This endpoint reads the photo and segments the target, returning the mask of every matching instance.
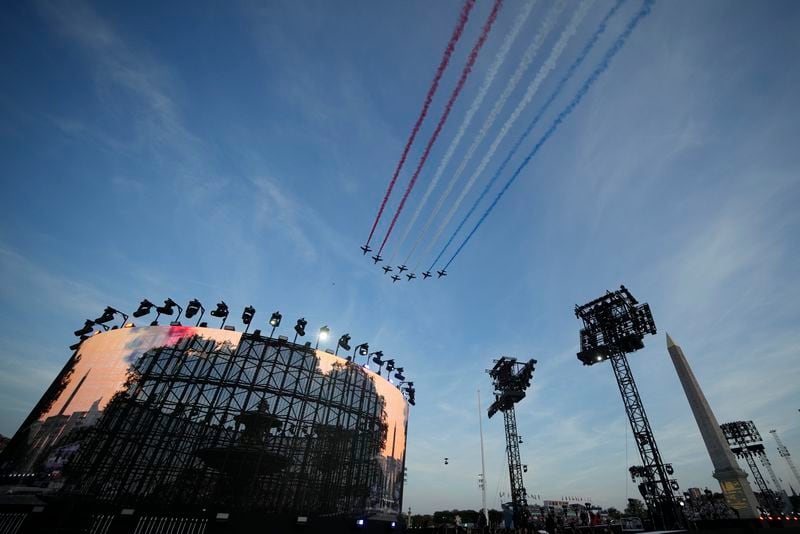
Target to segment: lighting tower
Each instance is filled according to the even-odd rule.
[[[736,421],[722,424],[720,426],[726,439],[731,447],[731,451],[739,458],[745,458],[756,483],[760,491],[762,504],[769,508],[772,513],[780,513],[782,507],[779,496],[769,488],[760,471],[756,462],[757,457],[770,474],[779,492],[780,486],[767,458],[760,434],[752,421]]]
[[[778,435],[776,430],[771,430],[769,431],[777,443],[780,456],[784,458],[790,469],[794,475],[798,482],[800,482],[800,474],[797,468],[793,462],[789,452]]]
[[[526,363],[520,363],[514,358],[504,357],[495,361],[494,367],[487,371],[493,381],[495,400],[489,408],[488,413],[489,418],[499,411],[503,411],[506,437],[506,448],[508,461],[512,503],[514,518],[514,524],[518,528],[527,524],[528,511],[527,506],[527,493],[524,487],[523,472],[523,466],[520,457],[519,446],[521,439],[517,431],[514,405],[525,397],[525,390],[529,387],[536,362],[533,358]]]
[[[640,304],[623,285],[619,290],[606,294],[575,309],[576,316],[582,320],[584,325],[580,332],[581,351],[576,356],[586,366],[610,360],[643,464],[631,471],[631,475],[642,480],[639,487],[657,529],[670,529],[681,526],[682,517],[673,492],[679,489],[677,481],[668,477],[673,471],[662,460],[651,428],[627,359],[627,353],[634,352],[644,347],[643,338],[645,334],[656,334],[656,329],[648,303]]]

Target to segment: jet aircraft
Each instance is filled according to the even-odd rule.
[[[367,253],[372,251],[371,247],[365,244],[365,245],[360,247],[363,252],[363,255],[366,255]]]
[[[406,276],[408,279],[408,281],[412,281],[411,280],[416,278],[416,275],[413,273],[408,273],[410,274],[406,274]]]
[[[399,272],[401,273],[409,269],[405,266],[407,265],[400,265],[402,266],[398,266]]]
[[[372,260],[373,259],[375,264],[376,264],[381,261],[382,261],[382,257],[378,254],[379,255],[372,256]]]
[[[392,275],[391,279],[392,277],[393,283],[394,283],[400,280],[400,277],[397,275]]]
[[[437,270],[438,278],[441,278],[447,275],[446,271],[443,269],[438,271]]]
[[[424,278],[422,279],[426,279],[432,276],[430,272],[431,271],[425,271],[427,272],[423,272],[422,274]]]
[[[387,273],[392,271],[393,270],[391,266],[385,265],[387,266],[382,267],[384,274],[388,274]]]

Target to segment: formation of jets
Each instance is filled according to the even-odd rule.
[[[397,265],[398,274],[394,274],[390,277],[394,283],[401,280],[400,275],[409,270],[409,268],[405,265]],[[375,265],[384,260],[379,253],[372,256]],[[381,268],[385,275],[395,270],[389,265],[385,265]],[[367,245],[365,245],[360,247],[364,256],[373,250]],[[415,273],[411,272],[404,274],[409,282],[417,277]],[[447,276],[447,272],[443,269],[436,271],[437,277],[440,278]],[[424,280],[433,276],[430,271],[426,271],[421,273]]]

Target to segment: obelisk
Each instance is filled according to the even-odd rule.
[[[680,347],[666,334],[667,348],[697,423],[714,468],[713,477],[718,480],[727,503],[739,513],[740,518],[759,518],[758,503],[747,480],[747,475],[739,466],[723,434],[719,424],[706,399]]]

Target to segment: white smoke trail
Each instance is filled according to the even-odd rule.
[[[444,204],[476,150],[500,113],[523,76],[532,63],[541,46],[554,26],[565,5],[565,0],[559,0],[549,11],[538,32],[526,50],[516,69],[488,116],[463,158],[426,222],[424,227],[408,254],[406,264],[417,248]]]
[[[529,16],[538,0],[531,0],[523,4],[523,8],[518,15],[510,32],[496,55],[494,62],[489,68],[482,84],[478,92],[467,111],[456,135],[451,142],[438,166],[434,176],[416,210],[406,227],[404,232],[387,264],[392,265],[394,258],[401,249],[415,223],[419,217],[426,203],[437,184],[471,122],[482,103],[499,70],[503,64],[512,45]]]
[[[542,64],[536,76],[529,85],[527,91],[503,126],[478,166],[471,176],[445,218],[439,226],[434,236],[429,243],[422,257],[426,257],[429,253],[454,215],[463,200],[477,179],[483,172],[502,141],[513,126],[517,119],[530,102],[549,73],[554,69],[559,58],[571,37],[575,35],[576,31],[592,4],[594,0],[583,0],[573,15],[570,21],[559,37],[546,61]]]

